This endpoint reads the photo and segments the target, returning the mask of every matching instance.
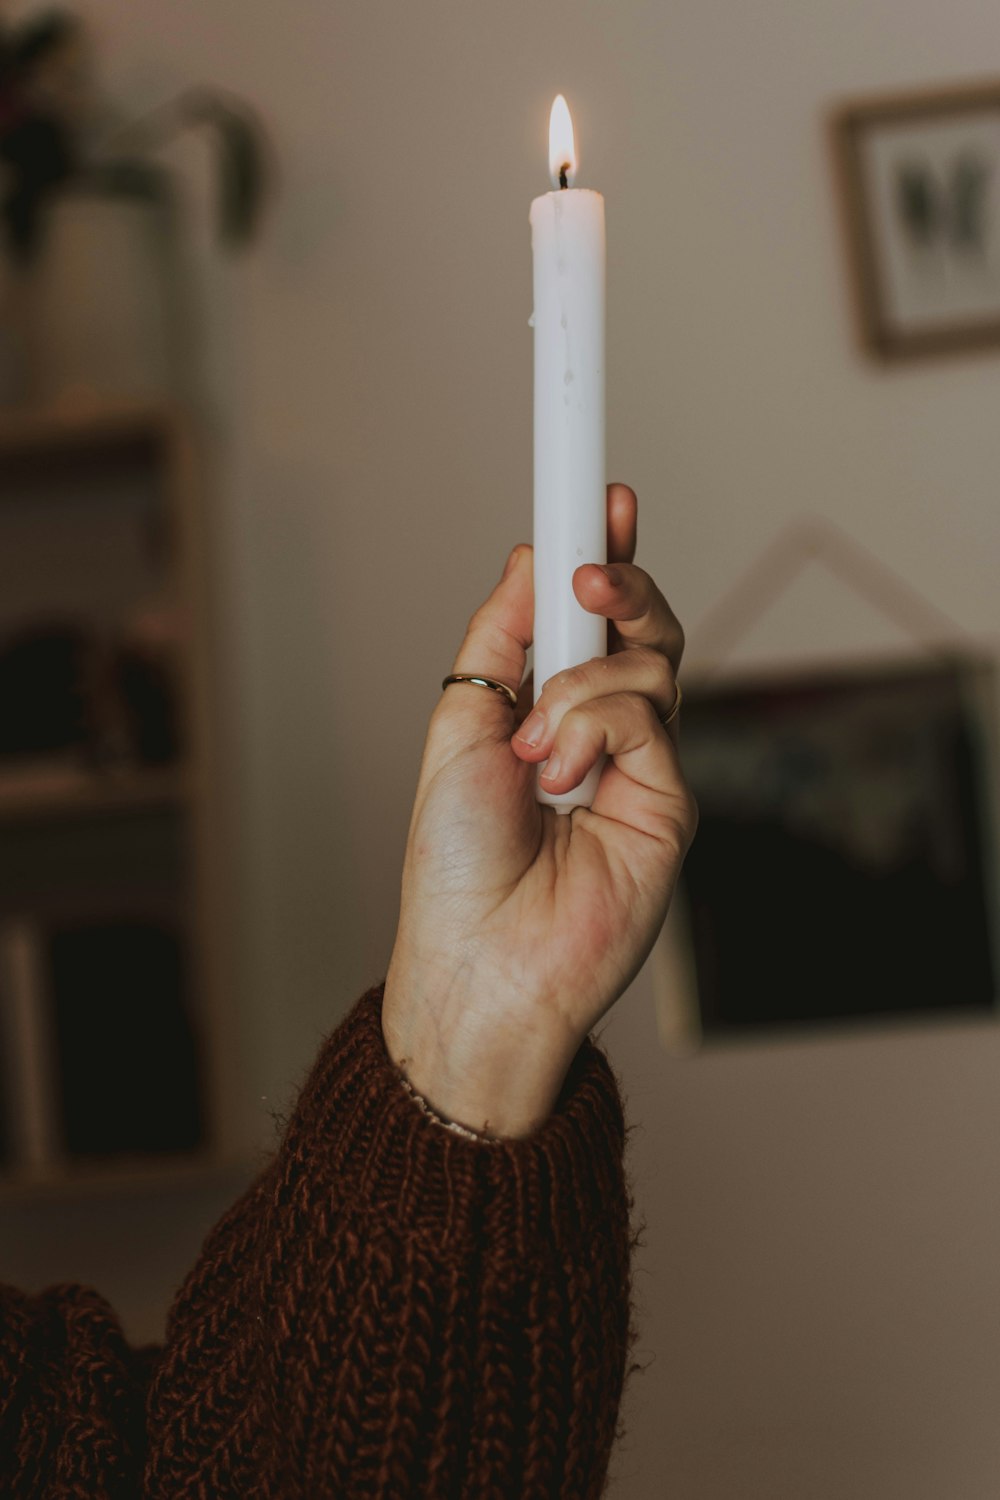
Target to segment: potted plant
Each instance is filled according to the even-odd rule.
[[[6,275],[7,328],[14,347],[8,349],[5,399],[41,402],[86,395],[187,394],[192,378],[193,329],[188,312],[182,217],[173,173],[157,159],[159,151],[185,131],[198,130],[213,145],[217,238],[223,248],[234,252],[252,242],[259,225],[264,194],[264,137],[257,118],[247,105],[215,88],[195,87],[140,119],[108,132],[95,101],[87,33],[79,19],[67,11],[55,11],[0,31],[0,233]]]

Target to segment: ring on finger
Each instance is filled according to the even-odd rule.
[[[659,721],[666,729],[676,717],[682,705],[682,691],[679,682],[675,682],[676,694],[674,704],[665,716],[660,717]]]

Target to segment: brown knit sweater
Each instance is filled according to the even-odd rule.
[[[94,1290],[64,1283],[32,1296],[0,1285],[0,1496],[14,1500],[151,1500],[360,1497],[549,1500],[600,1496],[604,1488],[634,1328],[630,1273],[632,1199],[622,1166],[625,1134],[619,1089],[604,1053],[588,1038],[579,1050],[552,1116],[529,1138],[491,1142],[450,1131],[409,1092],[383,1045],[380,985],[366,993],[321,1047],[271,1161],[211,1232],[168,1314],[165,1345],[131,1349],[109,1304]]]

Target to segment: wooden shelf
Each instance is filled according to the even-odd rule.
[[[248,1179],[263,1166],[260,1161],[238,1156],[223,1157],[206,1152],[165,1155],[161,1157],[121,1157],[108,1160],[88,1159],[51,1165],[45,1168],[15,1169],[0,1173],[0,1201],[4,1204],[91,1195],[98,1193],[117,1194],[203,1185],[240,1175]]]
[[[8,559],[4,627],[47,617],[122,623],[147,601],[165,599],[184,622],[183,639],[172,663],[180,762],[89,770],[73,753],[0,762],[0,846],[9,847],[0,867],[0,1047],[5,1027],[13,1036],[0,1062],[21,1085],[7,1089],[12,1141],[22,1147],[21,1159],[45,1162],[42,1168],[0,1167],[0,1204],[208,1185],[251,1175],[260,1165],[236,1157],[245,1136],[233,1039],[238,1020],[230,951],[229,889],[223,866],[225,772],[214,737],[216,703],[209,649],[213,611],[208,543],[207,438],[198,412],[168,398],[110,400],[80,396],[46,406],[0,407],[0,554]],[[180,964],[177,1003],[192,1006],[208,1145],[199,1152],[90,1159],[62,1158],[43,1127],[59,1116],[54,1039],[44,1028],[55,981],[46,963],[48,936],[63,926],[147,912],[176,936]],[[17,563],[26,537],[32,566]]]
[[[0,824],[127,812],[183,804],[191,795],[190,777],[182,766],[139,768],[113,773],[94,773],[74,767],[29,767],[21,771],[0,771]]]
[[[178,407],[168,401],[100,401],[94,400],[40,407],[27,405],[0,407],[0,455],[7,457],[35,454],[46,457],[55,450],[90,448],[108,448],[168,437],[175,429],[180,415]]]
[[[0,407],[0,494],[15,494],[26,486],[92,479],[105,482],[119,472],[162,467],[165,457],[181,445],[186,425],[180,408],[167,402],[94,402],[65,403],[50,407]]]

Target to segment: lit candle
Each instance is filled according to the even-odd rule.
[[[551,106],[549,164],[553,189],[531,204],[534,301],[534,689],[536,702],[545,682],[560,671],[607,653],[607,620],[584,610],[574,595],[571,578],[578,565],[606,562],[605,400],[604,389],[605,297],[605,230],[603,197],[595,191],[573,188],[577,165],[572,124],[565,99],[560,94]],[[592,804],[604,762],[603,756],[577,787],[555,796],[536,783],[536,799],[564,814]]]

